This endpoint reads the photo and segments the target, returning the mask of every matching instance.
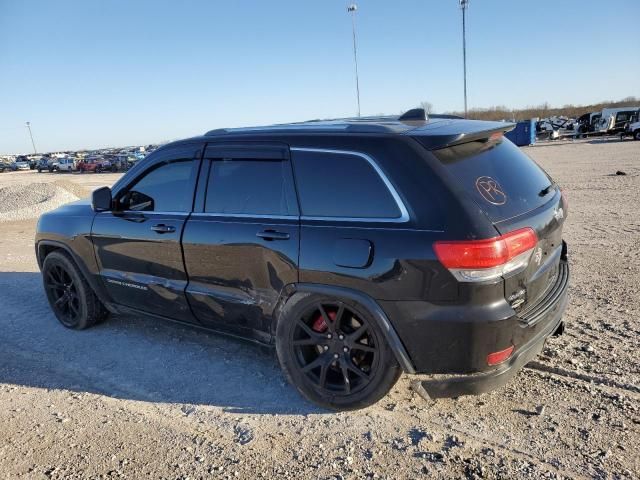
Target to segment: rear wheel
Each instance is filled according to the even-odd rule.
[[[635,141],[636,140],[640,140],[640,129],[636,130],[635,129],[633,136]]]
[[[277,328],[276,337],[277,354],[281,365],[290,382],[309,400],[325,408],[340,410],[363,408],[376,402],[389,392],[401,374],[401,369],[376,322],[368,312],[356,303],[340,299],[307,295],[290,301],[284,309]]]
[[[64,253],[56,251],[49,254],[45,259],[42,270],[44,287],[50,305],[56,317],[65,327],[79,330],[87,328],[103,320],[108,316],[108,312],[97,297],[73,261]]]

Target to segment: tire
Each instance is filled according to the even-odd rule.
[[[108,312],[95,294],[78,268],[68,255],[59,251],[55,251],[46,256],[42,269],[43,283],[48,301],[57,319],[67,328],[78,330],[86,329],[106,319]]]
[[[402,371],[380,328],[369,312],[357,303],[347,300],[308,294],[296,294],[287,302],[280,315],[276,330],[276,351],[281,366],[289,382],[308,400],[324,408],[335,410],[355,410],[374,404],[387,394],[400,377]]]
[[[634,140],[640,140],[640,129],[638,129],[633,132],[633,136]]]

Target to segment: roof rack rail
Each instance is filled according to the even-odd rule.
[[[220,128],[208,131],[205,135],[209,136],[258,132],[289,131],[287,132],[318,130],[329,131],[337,131],[353,133],[392,133],[406,130],[408,122],[426,122],[429,118],[424,108],[414,108],[401,115],[354,117],[327,119],[318,119],[266,126],[231,128]],[[449,115],[432,115],[431,118],[461,118]]]

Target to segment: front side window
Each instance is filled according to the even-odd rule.
[[[293,152],[294,170],[302,215],[312,217],[324,217],[370,219],[397,219],[401,217],[400,209],[387,186],[377,171],[365,158],[357,154],[299,150]]]
[[[119,210],[169,212],[190,212],[192,208],[194,181],[197,170],[197,161],[192,159],[175,161],[168,163],[162,163],[154,167],[132,186],[128,190],[118,201]]]
[[[290,172],[290,164],[286,161],[281,160],[225,159],[214,159],[211,164],[205,204],[205,212],[220,214],[257,215],[289,216],[298,214],[297,205]]]

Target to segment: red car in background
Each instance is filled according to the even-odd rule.
[[[111,170],[111,162],[101,157],[88,157],[82,161],[78,164],[77,168],[81,173],[86,172],[92,172],[99,173],[106,170],[106,171]]]

